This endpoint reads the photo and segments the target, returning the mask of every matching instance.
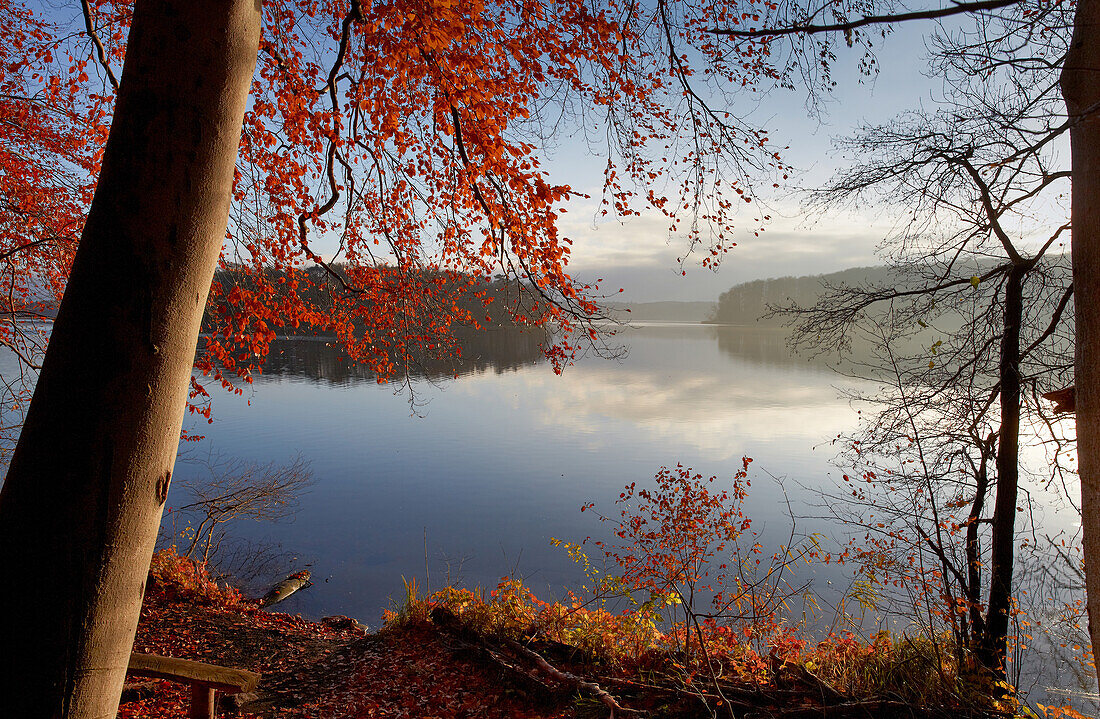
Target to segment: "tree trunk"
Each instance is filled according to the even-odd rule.
[[[1023,281],[1029,268],[1027,264],[1015,264],[1009,272],[1005,286],[1003,331],[1000,348],[999,367],[1000,394],[999,398],[1000,424],[997,441],[996,466],[996,491],[992,524],[990,585],[987,615],[979,651],[979,660],[998,677],[1003,678],[1004,674],[1013,581],[1014,551],[1019,477],[1019,437],[1021,404],[1020,355],[1020,340],[1023,311]]]
[[[1077,121],[1071,130],[1071,163],[1073,173],[1071,203],[1073,281],[1074,286],[1076,347],[1075,371],[1077,448],[1081,491],[1083,550],[1091,642],[1094,658],[1100,658],[1100,115],[1097,111],[1100,92],[1100,0],[1078,0],[1073,36],[1061,78],[1061,86],[1070,119]]]
[[[122,79],[99,182],[29,411],[0,496],[0,564],[10,584],[0,597],[0,716],[30,719],[61,717],[114,718],[137,623],[144,583],[175,459],[201,317],[226,227],[242,121],[258,48],[260,16],[259,0],[137,0]]]
[[[969,611],[969,637],[967,646],[974,648],[974,644],[985,635],[985,622],[981,612],[981,550],[979,532],[979,524],[983,512],[989,484],[988,459],[991,453],[991,447],[995,447],[995,439],[991,433],[985,442],[977,442],[981,452],[980,464],[975,475],[975,494],[966,525],[965,555],[966,559],[967,575],[966,597]]]

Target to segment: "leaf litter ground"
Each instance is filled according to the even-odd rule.
[[[366,636],[349,621],[342,628],[282,613],[262,611],[243,602],[237,607],[203,606],[148,597],[143,609],[134,650],[253,670],[262,674],[260,697],[244,705],[241,717],[356,717],[456,717],[552,719],[576,716],[568,696],[561,707],[532,702],[500,680],[499,672],[481,662],[461,656],[464,651],[427,623],[417,624]],[[186,716],[190,690],[186,685],[159,681],[151,697],[122,704],[118,717],[130,719]]]

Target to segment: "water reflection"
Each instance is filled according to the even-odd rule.
[[[317,566],[331,566],[332,578],[299,600],[307,613],[345,613],[371,621],[400,587],[400,577],[424,574],[424,530],[428,530],[432,572],[447,573],[445,558],[463,558],[463,581],[491,586],[522,557],[518,571],[537,573],[537,583],[556,590],[583,579],[566,556],[549,545],[549,538],[582,539],[604,529],[576,510],[589,499],[611,508],[625,483],[647,481],[660,466],[683,462],[709,474],[731,477],[747,454],[765,471],[815,484],[827,481],[829,452],[813,448],[854,421],[855,414],[836,395],[834,374],[786,355],[781,331],[744,332],[738,328],[666,324],[637,327],[619,336],[630,352],[616,362],[587,357],[557,377],[543,361],[537,335],[498,331],[470,340],[458,365],[428,365],[410,384],[419,404],[410,412],[406,390],[376,384],[370,373],[349,365],[329,342],[299,338],[277,342],[247,401],[214,394],[214,424],[195,426],[210,451],[260,462],[279,461],[298,451],[313,467],[317,483],[292,526],[241,526],[250,541],[268,539],[307,554]],[[786,539],[785,506],[776,487],[760,481],[749,501],[761,527],[775,525],[777,538]]]
[[[462,350],[460,357],[437,358],[420,355],[413,358],[409,367],[412,379],[442,380],[490,370],[498,374],[544,363],[545,357],[541,348],[549,336],[544,330],[492,329],[460,333],[459,339]],[[650,323],[635,325],[621,330],[608,341],[613,344],[620,340],[636,345],[639,339],[670,343],[697,344],[704,336],[716,342],[719,350],[734,360],[768,366],[809,365],[818,371],[823,365],[792,354],[787,345],[786,330],[677,323]],[[377,381],[376,375],[367,368],[349,361],[338,348],[334,338],[293,336],[275,340],[263,365],[263,375],[270,377],[295,378],[334,385],[344,385]]]
[[[720,350],[731,357],[747,361],[771,365],[806,364],[808,359],[793,354],[788,346],[788,334],[786,330],[764,328],[758,329],[715,326],[713,330]]]
[[[409,367],[410,379],[438,380],[491,370],[499,373],[537,364],[545,359],[541,349],[547,334],[540,330],[495,330],[462,333],[460,340],[462,352],[460,357],[437,358],[421,354],[412,358]],[[297,378],[333,385],[351,385],[363,382],[376,382],[377,376],[367,368],[348,360],[332,338],[289,337],[278,339],[271,343],[270,352],[263,365],[263,375],[271,377]]]
[[[577,541],[609,531],[579,506],[590,500],[609,513],[625,483],[646,484],[660,466],[682,462],[708,475],[733,476],[745,454],[755,459],[747,511],[769,547],[788,540],[787,498],[805,516],[820,499],[816,487],[834,487],[838,480],[829,439],[855,425],[857,415],[837,389],[856,384],[787,351],[783,331],[667,324],[640,326],[618,336],[630,352],[617,362],[587,357],[557,377],[543,361],[537,336],[497,330],[469,340],[460,364],[424,363],[409,385],[424,404],[411,413],[405,392],[377,383],[371,374],[350,366],[324,341],[297,338],[277,342],[246,403],[230,396],[214,395],[214,424],[192,427],[207,438],[204,450],[264,463],[299,454],[312,465],[316,483],[293,523],[280,525],[242,524],[233,530],[250,542],[278,544],[298,556],[296,568],[308,563],[317,581],[312,589],[288,599],[287,609],[311,615],[348,614],[375,625],[381,609],[402,592],[401,578],[429,576],[432,588],[449,579],[470,586],[494,587],[503,575],[515,572],[539,593],[554,596],[585,581],[581,572],[549,538]],[[809,518],[800,520],[799,531],[845,540],[846,528]],[[817,567],[818,590],[847,584],[837,567]],[[782,487],[767,480],[767,474],[791,479]],[[184,480],[191,470],[184,461],[176,474]]]

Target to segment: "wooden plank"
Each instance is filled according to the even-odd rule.
[[[187,660],[133,652],[131,656],[128,673],[138,676],[146,676],[191,683],[218,690],[228,694],[253,691],[259,683],[261,675],[247,670],[225,667]]]

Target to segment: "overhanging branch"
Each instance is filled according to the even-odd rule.
[[[797,34],[817,34],[829,32],[848,32],[865,26],[877,24],[889,24],[914,20],[935,19],[960,14],[992,10],[1018,4],[1024,0],[983,0],[979,2],[959,2],[945,8],[884,15],[868,15],[852,21],[832,24],[814,25],[806,23],[800,23],[785,27],[748,30],[741,30],[730,28],[711,28],[706,31],[714,34],[744,38],[773,37]]]

